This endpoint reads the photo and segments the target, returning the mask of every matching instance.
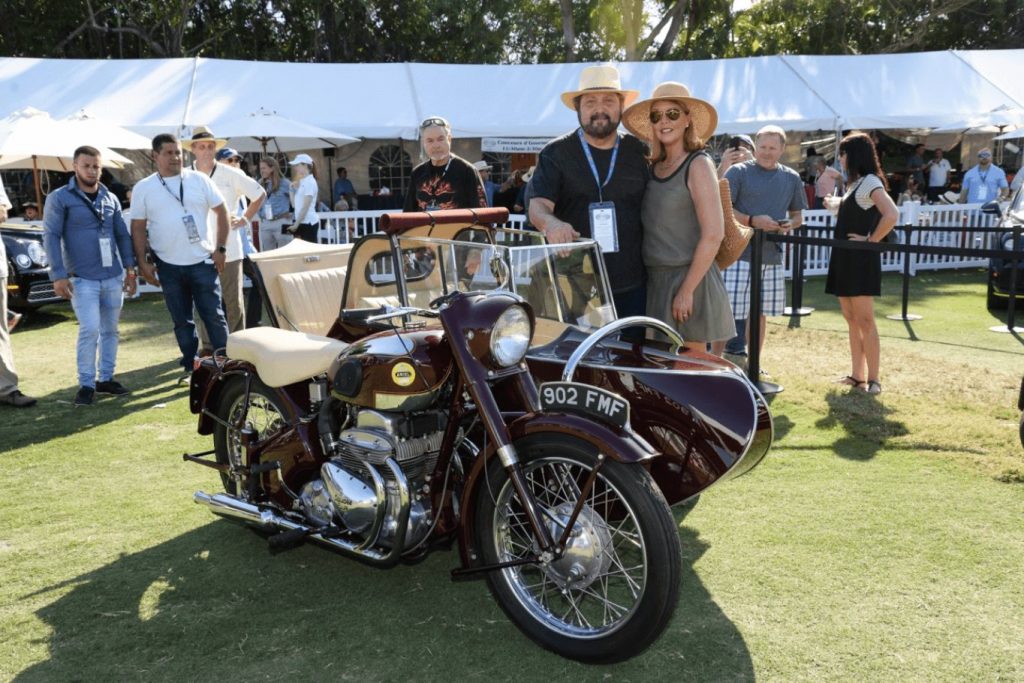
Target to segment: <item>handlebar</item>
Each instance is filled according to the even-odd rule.
[[[384,313],[366,317],[366,322],[373,322],[409,315],[417,315],[423,317],[428,317],[435,318],[439,315],[437,311],[406,306],[396,307],[384,306]]]

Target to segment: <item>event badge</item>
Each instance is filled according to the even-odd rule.
[[[99,237],[99,247],[101,259],[101,265],[103,268],[107,268],[111,267],[113,263],[112,254],[112,240],[108,237]]]
[[[977,196],[978,200],[982,202],[987,201],[988,192],[988,188],[986,184],[981,184],[978,189]]]
[[[614,203],[610,202],[595,202],[588,205],[589,212],[591,236],[599,245],[603,253],[614,253],[618,251],[618,240],[616,218]]]
[[[202,238],[200,234],[194,217],[190,214],[185,214],[182,218],[188,236],[189,242],[193,244],[201,242]]]

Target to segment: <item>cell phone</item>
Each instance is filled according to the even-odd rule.
[[[792,224],[791,218],[782,218],[777,221],[780,227],[787,228]]]
[[[730,141],[730,147],[735,150],[739,150],[741,146],[742,142],[738,136],[733,136]]]

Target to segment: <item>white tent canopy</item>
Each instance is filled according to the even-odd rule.
[[[312,64],[253,62],[198,58],[149,60],[75,60],[0,58],[0,115],[31,105],[60,118],[84,108],[96,117],[146,133],[182,131],[201,124],[213,127],[261,107],[309,124],[363,138],[416,139],[418,123],[428,115],[442,115],[452,120],[456,137],[554,137],[575,125],[575,114],[560,103],[559,93],[576,88],[582,64],[516,65],[375,64]],[[623,84],[647,96],[660,80],[684,81],[695,95],[713,103],[719,111],[719,133],[751,132],[770,122],[791,131],[835,130],[849,128],[939,128],[983,119],[988,112],[1024,107],[1024,79],[1020,79],[1024,49],[855,56],[783,56],[680,62],[643,62],[619,64]]]

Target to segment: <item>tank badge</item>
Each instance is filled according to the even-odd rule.
[[[398,386],[405,387],[409,386],[414,382],[416,375],[414,367],[410,364],[405,362],[399,362],[393,366],[391,373],[393,382]]]

